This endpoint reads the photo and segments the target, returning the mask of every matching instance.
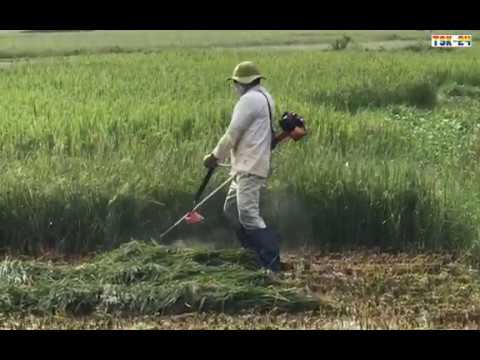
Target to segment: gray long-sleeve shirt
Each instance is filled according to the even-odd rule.
[[[231,174],[246,173],[255,175],[266,178],[269,174],[270,169],[271,147],[271,129],[268,104],[265,97],[259,90],[267,96],[272,113],[272,122],[274,117],[275,104],[273,99],[270,95],[262,86],[258,85],[250,89],[241,96],[234,109],[231,122],[226,132],[221,139],[213,152],[214,156],[223,162],[230,152],[232,169]]]

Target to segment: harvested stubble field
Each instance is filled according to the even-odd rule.
[[[170,303],[163,298],[147,273],[159,279],[166,275],[157,270],[164,264],[151,254],[162,252],[154,247],[132,243],[108,258],[118,263],[123,255],[131,259],[121,266],[108,263],[109,269],[98,276],[104,289],[112,289],[114,281],[119,286],[128,282],[129,286],[123,288],[123,295],[108,305],[107,294],[99,295],[96,300],[89,299],[85,288],[75,287],[76,296],[61,297],[55,298],[45,292],[43,300],[39,292],[35,297],[36,301],[45,305],[43,311],[58,311],[49,315],[38,313],[3,313],[0,319],[0,328],[27,329],[261,329],[478,329],[480,318],[480,287],[478,271],[466,265],[463,260],[444,254],[392,254],[371,250],[325,254],[287,255],[285,260],[289,268],[277,278],[271,279],[253,266],[250,262],[232,261],[229,266],[223,253],[197,251],[202,266],[208,257],[210,272],[204,273],[195,272],[193,277],[181,279],[183,286],[173,282],[177,289]],[[73,316],[68,310],[80,309],[82,296],[86,304],[97,303],[97,310]],[[197,292],[185,297],[179,294],[196,280],[195,276],[202,276],[206,282],[197,282]],[[139,257],[136,267],[132,267],[133,256],[125,249],[151,255]],[[195,296],[200,300],[204,295],[209,299],[204,302],[205,309],[199,311]],[[223,298],[228,311],[219,311],[211,306],[220,304]],[[242,294],[241,288],[253,280],[258,283]],[[183,308],[180,313],[155,312],[161,308],[173,310]],[[63,265],[49,264],[49,271],[61,271]],[[28,302],[24,299],[25,308],[39,305],[33,301]],[[85,272],[99,260],[82,266]],[[162,294],[168,287],[168,282],[162,281]],[[208,283],[211,289],[205,293],[204,283]],[[141,283],[144,287],[142,292],[135,292]],[[3,289],[2,302],[9,292]],[[173,269],[170,278],[180,274]],[[223,278],[226,271],[231,279]],[[228,310],[229,303],[235,307]],[[238,257],[243,252],[235,252]],[[188,250],[189,257],[194,253]]]

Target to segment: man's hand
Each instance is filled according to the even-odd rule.
[[[203,160],[204,166],[209,169],[214,168],[218,165],[218,160],[212,153],[207,155],[206,155]]]

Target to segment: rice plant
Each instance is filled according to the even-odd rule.
[[[268,78],[266,84],[277,100],[277,114],[290,109],[305,116],[310,132],[304,143],[288,143],[273,156],[274,175],[269,184],[265,210],[267,219],[283,231],[285,245],[303,243],[325,246],[374,245],[397,248],[412,247],[469,247],[478,240],[478,187],[474,181],[475,129],[478,123],[476,89],[479,84],[480,68],[475,57],[459,52],[418,54],[406,51],[364,52],[347,49],[341,52],[245,51],[214,49],[171,49],[158,53],[87,55],[20,63],[0,72],[1,150],[0,247],[7,252],[36,253],[48,252],[79,253],[116,247],[132,238],[154,238],[189,208],[195,191],[205,171],[201,164],[202,156],[212,149],[228,124],[236,100],[225,79],[239,61],[254,58]],[[204,210],[208,222],[195,228],[181,227],[172,234],[172,239],[195,236],[210,242],[213,228],[227,228],[220,211],[224,193],[211,200]],[[469,91],[442,91],[451,82]],[[217,183],[223,175],[220,171],[212,181]],[[460,97],[463,105],[459,107],[455,99]]]

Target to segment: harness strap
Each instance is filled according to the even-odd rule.
[[[272,149],[272,145],[275,134],[273,127],[272,114],[270,103],[266,94],[260,90],[255,90],[262,94],[265,98],[267,102],[269,113],[270,127],[272,136],[271,137],[271,147]]]

